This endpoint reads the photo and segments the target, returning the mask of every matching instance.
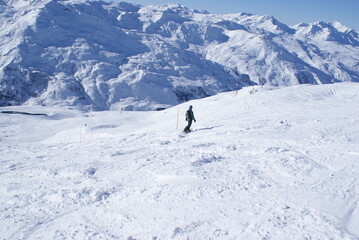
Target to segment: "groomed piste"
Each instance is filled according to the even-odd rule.
[[[352,82],[328,85],[301,85],[281,89],[252,87],[186,103],[159,112],[114,111],[88,112],[63,108],[31,107],[2,107],[0,111],[25,112],[30,114],[18,114],[0,113],[0,239],[212,239],[359,239],[359,184],[358,180],[359,164],[359,85]],[[183,135],[181,130],[185,127],[184,114],[190,104],[198,121],[193,124],[191,133]]]

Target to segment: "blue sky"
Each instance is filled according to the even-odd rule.
[[[271,15],[280,21],[288,25],[294,25],[301,22],[309,23],[319,21],[323,21],[327,22],[338,21],[351,28],[359,31],[359,0],[127,0],[127,2],[137,3],[145,6],[147,5],[171,3],[178,3],[189,8],[192,8],[202,10],[207,10],[212,13],[232,13],[245,12],[262,15]]]

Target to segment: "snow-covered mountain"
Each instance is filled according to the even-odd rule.
[[[328,85],[298,85],[285,88],[251,87],[185,103],[159,112],[117,111],[86,112],[64,108],[48,107],[14,106],[0,108],[0,112],[22,112],[27,114],[0,114],[0,239],[13,240],[61,239],[126,240],[211,239],[220,240],[285,239],[359,240],[359,121],[358,117],[359,101],[359,83],[336,83]],[[180,132],[185,127],[184,114],[192,103],[197,122],[193,124],[193,131],[185,136]]]
[[[261,16],[244,13],[223,15],[210,14],[204,11],[192,10],[176,4],[146,7],[118,1],[64,0],[1,0],[0,5],[0,105],[58,105],[100,110],[112,109],[145,110],[164,108],[192,99],[214,95],[220,92],[240,89],[244,86],[255,84],[281,86],[286,86],[306,83],[315,84],[349,81],[359,82],[359,41],[358,32],[348,28],[337,22],[302,24],[290,27],[269,16]]]

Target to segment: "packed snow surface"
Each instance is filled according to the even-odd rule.
[[[86,112],[62,108],[30,107],[2,107],[0,115],[0,239],[17,239],[353,239],[359,239],[359,85],[352,82],[328,85],[299,85],[281,89],[271,88],[246,88],[236,92],[228,92],[200,100],[196,100],[159,112],[114,111]],[[189,134],[183,134],[181,130],[185,127],[184,114],[191,103],[197,121]]]

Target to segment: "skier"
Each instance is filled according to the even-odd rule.
[[[185,127],[184,132],[188,133],[190,132],[190,128],[192,124],[192,121],[196,122],[196,120],[194,116],[194,114],[192,110],[193,107],[191,106],[189,106],[189,108],[186,112],[186,121],[188,121],[188,125]]]

